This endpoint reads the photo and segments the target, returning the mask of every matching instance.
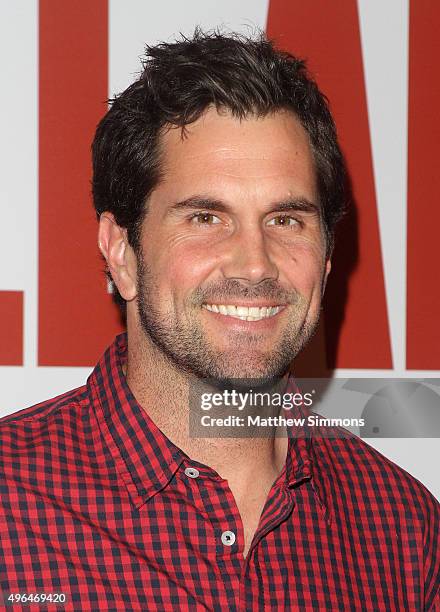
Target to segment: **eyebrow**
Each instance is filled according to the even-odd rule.
[[[224,202],[218,199],[200,196],[193,196],[181,201],[174,203],[170,208],[171,210],[194,209],[201,209],[228,213],[232,212],[232,208]],[[293,198],[286,200],[272,203],[267,213],[278,212],[298,211],[302,212],[320,214],[320,207],[315,203],[305,198],[300,198]]]
[[[181,201],[175,203],[171,206],[171,210],[190,209],[202,209],[218,211],[223,212],[230,212],[230,208],[225,203],[220,200],[199,196],[193,196]]]
[[[270,212],[275,212],[296,211],[319,214],[320,210],[319,205],[305,198],[295,198],[280,202],[274,204]]]

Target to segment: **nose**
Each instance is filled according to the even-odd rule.
[[[222,271],[225,278],[232,279],[239,279],[253,285],[255,285],[267,279],[277,280],[279,275],[279,271],[268,250],[267,239],[261,230],[240,228],[226,242],[223,260]]]

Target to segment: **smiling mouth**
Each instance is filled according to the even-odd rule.
[[[209,311],[246,321],[257,321],[275,316],[278,313],[285,308],[285,305],[278,305],[258,307],[259,306],[242,306],[218,304],[208,304],[206,303],[201,306]]]

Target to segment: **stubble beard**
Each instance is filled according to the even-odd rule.
[[[215,381],[222,384],[236,385],[237,381],[252,380],[255,387],[260,380],[262,385],[285,374],[294,358],[308,342],[315,332],[318,324],[319,314],[314,321],[306,320],[305,313],[307,309],[304,298],[298,293],[289,293],[289,319],[282,338],[269,354],[258,348],[260,342],[259,333],[234,335],[228,338],[229,350],[223,351],[211,346],[204,333],[200,320],[195,314],[205,300],[201,299],[200,292],[195,291],[194,302],[188,310],[191,314],[189,322],[182,322],[175,319],[170,312],[160,312],[154,302],[153,296],[158,295],[153,275],[141,254],[138,254],[138,265],[137,291],[138,299],[138,313],[143,332],[172,364],[185,372],[202,380]],[[231,281],[236,296],[223,299],[220,303],[233,303],[238,294],[236,289],[240,286],[244,292],[241,296],[250,296],[250,291],[237,281]],[[275,297],[267,292],[263,295],[259,289],[259,294],[251,297]]]

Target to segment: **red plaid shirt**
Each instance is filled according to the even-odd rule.
[[[270,491],[248,555],[243,559],[243,525],[228,483],[209,467],[191,460],[158,429],[132,396],[121,368],[126,354],[126,336],[120,336],[104,355],[84,387],[1,419],[0,586],[6,606],[8,594],[64,594],[67,600],[56,609],[78,610],[346,610],[391,611],[439,609],[439,504],[419,482],[354,435],[341,438],[290,438],[286,465]],[[55,609],[55,604],[16,604],[18,609]]]

